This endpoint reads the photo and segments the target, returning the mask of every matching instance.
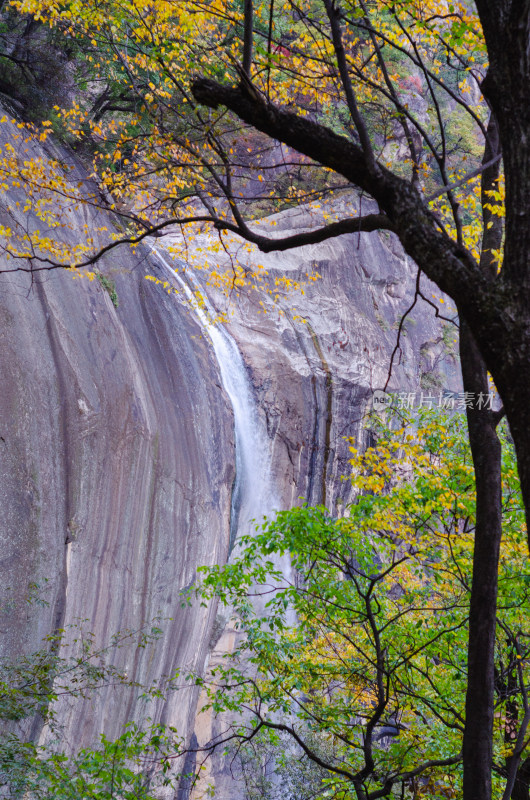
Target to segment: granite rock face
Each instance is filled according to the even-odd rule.
[[[124,248],[111,252],[97,267],[115,286],[118,308],[100,279],[77,278],[61,270],[33,275],[0,273],[0,522],[1,656],[38,650],[45,635],[64,627],[65,655],[80,631],[93,633],[96,647],[106,646],[116,632],[139,628],[161,615],[163,635],[155,648],[139,649],[133,644],[109,654],[109,659],[135,679],[150,684],[181,666],[201,670],[213,623],[211,609],[181,610],[179,591],[194,580],[198,565],[223,562],[227,555],[231,496],[234,473],[233,415],[226,396],[220,386],[217,364],[208,343],[190,312],[160,287],[145,280],[145,273],[157,274],[159,267],[145,251]],[[148,715],[176,725],[184,734],[193,730],[196,696],[192,691],[147,708],[135,706],[138,690],[109,688],[85,702],[63,703],[64,738],[77,746],[90,744],[102,730],[114,737],[128,720]],[[29,584],[36,584],[46,606],[26,603]],[[16,214],[15,198],[7,197],[1,217]],[[0,269],[11,269],[14,262],[3,260]]]
[[[215,235],[204,233],[187,246],[190,259],[202,262],[202,277],[213,271],[231,273],[236,262],[246,270],[259,268],[267,276],[259,292],[249,286],[231,291],[229,302],[219,289],[203,280],[202,288],[212,304],[230,319],[227,327],[239,346],[254,388],[261,421],[266,427],[269,441],[266,452],[278,505],[284,509],[304,501],[325,505],[337,516],[352,497],[348,476],[351,445],[367,445],[366,416],[371,409],[374,390],[383,388],[388,380],[388,391],[417,408],[420,404],[437,406],[442,391],[460,392],[455,326],[436,317],[436,311],[453,316],[446,299],[427,281],[420,282],[421,291],[435,306],[419,300],[402,326],[397,350],[398,332],[403,315],[411,308],[416,291],[417,269],[410,263],[394,237],[378,234],[347,235],[320,245],[303,247],[296,251],[265,255],[234,240],[225,251],[219,248]],[[216,800],[238,800],[246,795],[233,753],[216,753],[208,766],[208,778],[214,782]],[[307,206],[281,213],[261,223],[273,236],[287,236],[321,222],[319,211]],[[222,633],[212,646],[209,661],[214,664],[233,648],[238,635],[227,618],[219,617],[217,624]],[[196,732],[201,744],[226,730],[227,720],[216,721],[208,714],[199,714]],[[304,284],[304,293],[283,290],[289,284]],[[177,249],[178,239],[169,237],[165,244]],[[277,565],[289,572],[288,559]],[[307,277],[319,273],[316,282]]]
[[[285,508],[297,503],[300,498],[336,509],[349,498],[348,483],[341,480],[348,472],[349,438],[363,445],[363,422],[372,404],[373,391],[387,385],[397,402],[437,406],[441,391],[461,392],[456,326],[436,316],[456,317],[454,307],[424,275],[419,283],[422,295],[408,314],[397,337],[401,319],[413,304],[418,270],[403,251],[396,237],[386,232],[345,235],[329,241],[291,251],[266,254],[239,242],[231,242],[231,261],[219,247],[211,254],[216,236],[205,233],[193,241],[200,261],[219,271],[232,269],[235,259],[244,268],[259,268],[267,274],[265,283],[271,294],[247,288],[231,293],[229,301],[217,289],[204,283],[205,292],[229,319],[228,326],[246,360],[273,446],[272,466]],[[322,209],[309,206],[288,210],[260,222],[260,232],[279,238],[323,224]],[[354,197],[335,201],[332,208],[334,215],[351,214],[358,202]],[[303,285],[303,292],[286,290],[287,282]],[[317,281],[307,278],[317,273]]]
[[[39,649],[43,636],[64,627],[63,645],[71,645],[81,628],[94,634],[96,645],[106,645],[116,632],[138,628],[160,614],[163,634],[155,648],[124,647],[108,656],[132,678],[150,684],[178,668],[202,670],[205,662],[229,647],[214,609],[180,608],[179,590],[193,582],[199,564],[224,563],[228,557],[232,490],[235,478],[233,407],[223,389],[219,365],[205,329],[184,300],[145,278],[146,273],[167,279],[148,249],[132,251],[124,247],[112,251],[97,266],[108,282],[57,271],[31,276],[4,272],[13,262],[0,263],[0,590],[1,657]],[[257,315],[257,296],[252,289],[233,296],[228,327],[242,353],[269,440],[271,479],[280,506],[289,507],[303,498],[338,511],[348,499],[348,438],[362,440],[362,423],[374,390],[385,385],[401,316],[413,301],[417,275],[392,236],[362,233],[287,253],[267,255],[245,250],[246,264],[263,263],[271,290],[281,281],[275,306],[264,295],[268,313]],[[92,743],[100,732],[117,736],[127,720],[149,717],[175,725],[184,736],[211,729],[211,721],[196,722],[197,695],[191,690],[145,708],[130,689],[110,687],[88,701],[64,702],[61,711],[65,739],[75,747]],[[459,390],[453,332],[436,319],[432,307],[417,305],[403,328],[389,386],[393,390],[421,389],[435,395],[441,387]],[[319,222],[315,209],[302,208],[283,212],[267,222],[278,236]],[[71,212],[72,231],[61,235],[74,244],[84,224],[95,228],[102,221],[83,209]],[[12,196],[0,201],[0,223],[20,213]],[[36,584],[47,605],[26,604],[29,585]],[[305,293],[283,293],[284,279],[306,282]],[[213,304],[223,311],[227,300],[217,290],[205,287]],[[221,252],[205,256],[218,270],[230,267]],[[227,773],[219,783],[218,800],[229,800]],[[206,249],[211,241],[206,233],[196,244]],[[421,288],[429,299],[434,291],[425,281]],[[310,270],[323,276],[315,282],[306,279]],[[108,289],[115,284],[117,308]]]

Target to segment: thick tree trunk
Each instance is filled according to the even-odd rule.
[[[495,282],[495,294],[492,298],[491,309],[495,300],[498,323],[490,322],[477,336],[480,348],[501,395],[515,445],[528,527],[530,532],[530,137],[530,0],[476,0],[487,44],[490,67],[481,87],[497,119],[504,168],[506,191],[506,208],[503,268]],[[478,315],[472,328],[477,332],[482,319]]]
[[[490,410],[473,407],[467,410],[468,428],[476,480],[476,524],[469,626],[468,655],[468,679],[466,699],[466,720],[463,745],[463,767],[464,771],[463,800],[491,800],[491,779],[494,695],[494,653],[496,622],[497,584],[499,553],[502,529],[501,500],[501,447],[496,431],[496,417]],[[465,391],[488,393],[486,368],[475,341],[465,321],[461,319],[460,351]]]

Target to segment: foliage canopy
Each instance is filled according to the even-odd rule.
[[[460,797],[462,793],[462,738],[465,722],[467,639],[475,521],[474,475],[469,448],[460,418],[438,419],[431,414],[418,421],[398,419],[393,426],[377,425],[377,443],[362,454],[353,448],[353,483],[359,496],[341,518],[332,518],[326,509],[303,507],[280,513],[254,536],[243,539],[239,553],[230,565],[206,569],[199,593],[204,598],[216,597],[231,609],[243,634],[235,651],[213,669],[206,685],[214,711],[245,712],[244,718],[227,729],[224,741],[267,741],[291,752],[319,767],[320,786],[314,796],[367,799],[388,796]],[[503,795],[509,762],[527,731],[528,652],[526,530],[512,447],[505,440],[503,498],[505,537],[500,570],[496,650],[494,797]],[[278,568],[278,556],[291,556],[292,574]]]

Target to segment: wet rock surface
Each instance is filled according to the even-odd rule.
[[[441,391],[461,391],[456,327],[436,316],[435,308],[420,298],[402,325],[397,349],[399,325],[413,302],[416,290],[417,270],[393,235],[386,232],[345,235],[317,245],[305,246],[292,251],[265,254],[234,239],[229,246],[234,261],[230,261],[218,246],[214,255],[210,249],[218,243],[215,235],[204,234],[193,242],[201,260],[220,270],[231,270],[235,261],[246,269],[259,267],[268,274],[265,282],[272,294],[245,288],[231,293],[229,301],[214,287],[204,283],[205,292],[229,318],[228,328],[236,340],[246,361],[273,444],[273,469],[285,508],[305,499],[312,503],[323,503],[335,510],[349,499],[349,484],[341,479],[348,474],[349,438],[362,445],[362,427],[372,403],[373,391],[388,384],[387,391],[402,397],[396,402],[437,405]],[[323,224],[323,209],[306,206],[285,211],[260,222],[260,232],[282,237]],[[423,275],[420,285],[422,294],[438,308],[438,313],[451,318],[455,313],[447,299]],[[333,214],[352,214],[358,202],[354,197],[334,201]],[[303,284],[303,292],[285,289],[287,282]],[[307,276],[320,275],[314,282]]]

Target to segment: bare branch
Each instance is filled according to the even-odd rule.
[[[418,270],[416,279],[415,292],[412,303],[401,317],[398,329],[396,343],[391,355],[387,379],[384,386],[384,391],[386,391],[389,382],[391,378],[394,361],[397,352],[400,348],[400,342],[404,324],[408,316],[414,308],[420,295],[420,286],[421,270]]]
[[[326,10],[330,24],[334,49],[340,76],[348,108],[360,141],[362,149],[365,154],[368,168],[371,173],[376,173],[376,164],[374,154],[364,121],[359,111],[348,69],[340,25],[340,12],[334,0],[324,0]]]
[[[371,232],[383,229],[393,231],[395,230],[389,218],[383,214],[370,214],[360,217],[346,218],[336,222],[308,231],[281,238],[274,238],[258,234],[243,221],[242,217],[238,213],[238,224],[233,224],[227,221],[219,219],[214,220],[214,224],[217,229],[228,230],[238,234],[247,240],[257,245],[262,252],[283,251],[304,245],[315,244],[340,235],[363,232]]]
[[[498,163],[503,155],[499,153],[492,159],[483,164],[476,169],[468,173],[458,181],[446,184],[440,189],[426,197],[425,200],[429,202],[466,183],[473,178],[479,175],[492,166]]]

